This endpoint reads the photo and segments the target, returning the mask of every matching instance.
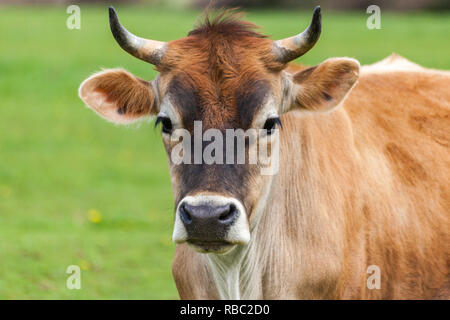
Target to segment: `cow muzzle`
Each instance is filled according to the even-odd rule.
[[[176,212],[173,240],[176,244],[185,242],[195,250],[204,253],[226,253],[237,245],[243,245],[249,242],[250,236],[246,213],[242,204],[237,200],[233,198],[210,194],[206,195],[187,196],[179,202]]]

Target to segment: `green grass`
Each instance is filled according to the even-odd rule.
[[[151,79],[156,75],[151,66],[131,57],[120,49],[110,34],[106,8],[83,6],[81,30],[68,30],[65,26],[67,15],[64,7],[30,8],[0,7],[0,298],[63,299],[153,299],[178,297],[171,274],[171,261],[175,247],[170,241],[173,221],[173,203],[166,159],[159,133],[150,126],[120,127],[105,122],[84,106],[77,96],[77,89],[82,80],[102,67],[124,67],[141,77]],[[316,64],[331,56],[348,56],[357,58],[361,63],[371,63],[395,52],[427,67],[450,69],[450,14],[431,15],[426,13],[405,15],[382,14],[382,30],[367,30],[365,13],[335,13],[324,11],[323,34],[315,48],[299,61],[308,64]],[[195,20],[198,12],[132,7],[119,7],[118,12],[123,23],[135,34],[160,40],[170,40],[184,36]],[[309,21],[311,12],[277,11],[249,12],[248,19],[263,27],[263,32],[277,38],[288,36],[303,29]],[[82,265],[82,290],[65,289],[67,265]],[[103,218],[97,223],[91,222],[87,212],[92,209],[99,210]]]

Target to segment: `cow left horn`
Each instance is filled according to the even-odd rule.
[[[109,8],[109,18],[111,31],[115,39],[122,48],[129,53],[137,58],[155,65],[160,64],[165,52],[167,48],[167,43],[138,37],[134,35],[124,28],[120,23],[115,10],[111,5]]]
[[[321,9],[318,5],[314,10],[312,20],[310,24],[307,29],[298,35],[280,40],[274,41],[274,45],[273,49],[276,56],[276,60],[283,63],[286,63],[295,59],[303,55],[312,48],[319,38],[321,31]]]

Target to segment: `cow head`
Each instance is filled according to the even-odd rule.
[[[273,176],[262,173],[260,162],[249,163],[250,154],[265,145],[271,163],[278,147],[278,130],[282,125],[282,115],[292,109],[308,112],[324,112],[336,107],[350,90],[358,78],[359,63],[352,59],[336,58],[327,60],[321,64],[292,74],[284,70],[288,62],[306,53],[318,40],[321,29],[321,14],[318,6],[314,12],[310,26],[300,34],[283,40],[273,41],[254,31],[254,25],[240,20],[236,14],[221,14],[213,20],[206,18],[205,22],[184,38],[166,43],[137,37],[126,30],[119,22],[114,9],[110,7],[110,21],[112,33],[121,47],[134,56],[155,65],[160,74],[152,81],[142,80],[121,69],[106,70],[89,77],[80,86],[79,94],[86,104],[101,116],[114,123],[130,123],[145,117],[156,117],[156,123],[162,126],[162,137],[168,156],[175,201],[175,223],[173,240],[178,243],[186,242],[198,251],[223,253],[238,245],[247,243],[270,188]],[[227,132],[237,129],[249,134],[243,136],[244,163],[239,161],[237,137],[227,140]],[[218,142],[223,136],[222,147],[217,147],[211,154],[217,161],[209,162],[201,156],[212,146],[208,142]],[[202,136],[200,143],[195,144],[196,134]],[[184,161],[174,160],[174,154],[180,156]],[[225,158],[231,151],[231,162]]]

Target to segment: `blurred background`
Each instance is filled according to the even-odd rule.
[[[377,5],[385,9],[394,10],[406,10],[429,9],[433,10],[446,9],[450,8],[450,0],[380,0],[376,1],[370,0],[326,0],[322,1],[308,0],[213,0],[213,6],[218,7],[229,7],[256,8],[309,8],[319,3],[322,7],[345,10],[352,9],[361,9],[366,8],[370,5]],[[0,0],[0,3],[29,4],[41,4],[45,3],[60,4],[109,3],[138,4],[177,7],[198,7],[202,8],[211,3],[211,0],[111,0],[109,1],[101,0],[11,0]]]
[[[114,3],[122,22],[128,29],[139,36],[167,41],[185,36],[201,13],[208,0],[131,1],[0,0],[0,299],[178,299],[171,273],[171,263],[175,247],[171,240],[173,221],[173,202],[166,159],[159,131],[149,124],[127,127],[116,126],[106,122],[85,107],[77,95],[78,86],[90,74],[103,68],[122,67],[150,81],[156,74],[152,66],[128,55],[115,43],[109,29],[107,7]],[[258,0],[236,1],[216,0],[216,6],[242,6],[247,13],[247,19],[260,26],[262,32],[274,38],[283,38],[302,31],[310,22],[313,6],[320,4],[323,10],[323,34],[313,50],[298,60],[302,63],[312,65],[334,56],[354,57],[364,64],[375,63],[394,52],[429,68],[450,69],[450,16],[448,0],[375,1],[357,0],[330,1]],[[77,264],[81,269],[81,290],[66,289],[66,267]],[[366,7],[376,3],[381,9],[381,29],[368,30]],[[81,29],[67,29],[66,22],[70,15],[66,11],[68,4],[79,4],[81,11]]]

